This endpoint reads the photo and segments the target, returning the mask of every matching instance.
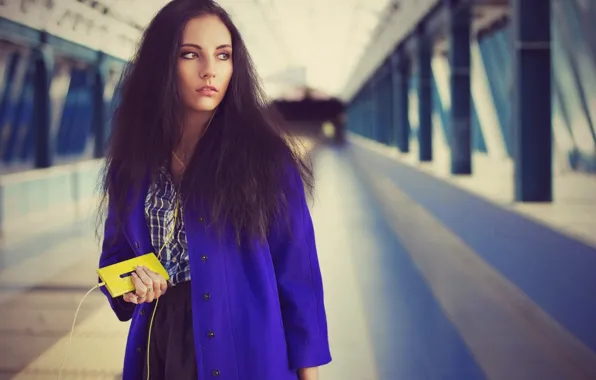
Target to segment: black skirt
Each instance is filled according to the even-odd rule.
[[[152,325],[149,355],[149,370],[150,380],[197,380],[197,371],[193,333],[191,295],[190,281],[168,288],[166,292],[159,300]],[[144,379],[147,379],[147,360],[144,360]]]

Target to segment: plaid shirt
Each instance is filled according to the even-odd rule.
[[[170,285],[175,285],[182,282],[190,280],[190,274],[189,255],[186,235],[183,218],[182,219],[183,211],[180,201],[176,225],[174,227],[174,207],[179,196],[171,179],[169,172],[164,168],[160,173],[157,183],[153,184],[149,187],[145,201],[145,213],[155,254],[158,255],[160,249],[164,246],[161,252],[160,260],[163,265],[170,276]],[[164,245],[165,240],[169,235],[173,228],[175,228],[174,233],[165,246]]]

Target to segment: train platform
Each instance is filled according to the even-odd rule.
[[[333,362],[320,370],[320,380],[519,380],[596,379],[596,298],[591,295],[596,285],[596,241],[593,237],[596,196],[593,177],[559,178],[555,187],[556,201],[549,205],[518,205],[511,201],[506,170],[502,176],[479,175],[468,178],[452,178],[433,167],[418,164],[382,146],[351,136],[348,146],[341,148],[319,146],[313,154],[317,184],[312,210],[325,288]],[[0,360],[0,379],[55,379],[66,348],[69,355],[61,379],[119,379],[128,324],[117,321],[100,291],[90,294],[81,309],[72,341],[67,347],[72,317],[81,298],[96,282],[95,272],[99,250],[92,217],[79,217],[34,235],[23,226],[23,238],[13,237],[0,250],[0,320],[0,346],[4,354]]]

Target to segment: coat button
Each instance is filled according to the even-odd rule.
[[[141,309],[139,313],[140,313],[141,316],[144,315],[145,311],[144,309]]]
[[[203,296],[204,300],[207,301],[211,298],[211,295],[209,293],[205,293]]]
[[[201,261],[206,262],[208,258],[207,255],[202,255],[201,257]]]
[[[199,222],[203,223],[204,222],[204,218],[203,217],[199,217]]]
[[[138,241],[135,241],[135,248],[138,250],[140,247],[140,245]]]
[[[139,353],[143,352],[142,351],[142,347],[137,347],[136,351]]]
[[[219,377],[220,375],[220,371],[218,370],[213,370],[212,372],[212,376],[215,377]]]
[[[209,331],[207,335],[209,338],[213,338],[215,337],[215,333],[211,331],[210,332]]]

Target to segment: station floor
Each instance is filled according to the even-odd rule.
[[[519,206],[502,199],[502,192],[493,190],[504,183],[477,185],[473,179],[450,179],[359,139],[353,137],[345,148],[319,147],[312,153],[318,185],[312,211],[324,281],[333,363],[320,369],[320,380],[567,380],[596,379],[596,298],[593,294],[596,287],[596,244],[591,237],[596,216],[590,190],[583,189],[583,196],[563,196],[574,201],[563,207],[558,201],[548,206]],[[24,230],[23,237],[0,249],[0,343],[0,379],[55,379],[64,353],[74,312],[82,296],[95,284],[98,244],[90,219],[62,223],[59,228],[38,235]],[[117,321],[99,290],[89,296],[82,308],[61,379],[119,379],[128,324]],[[592,186],[593,179],[586,178],[584,186]]]

